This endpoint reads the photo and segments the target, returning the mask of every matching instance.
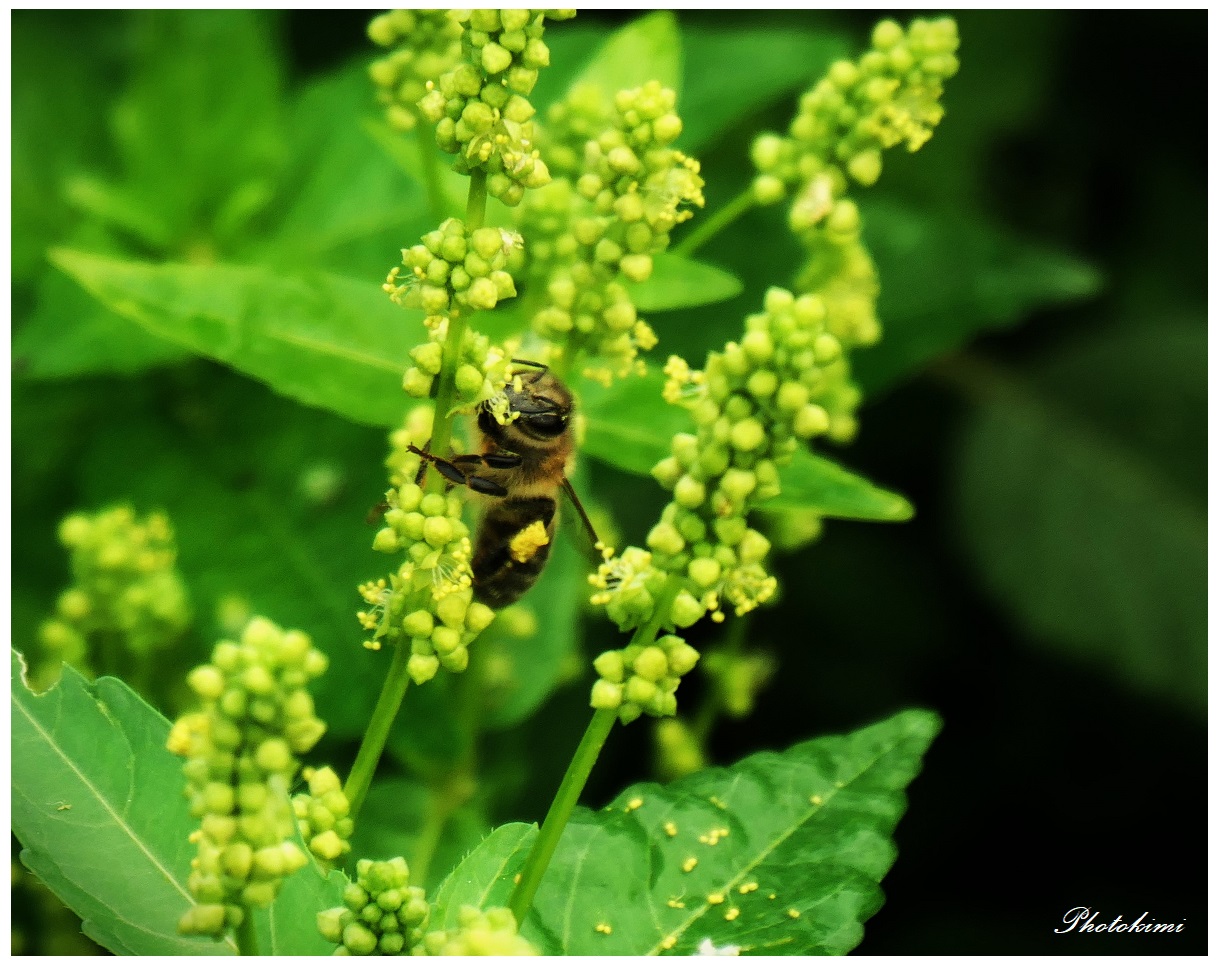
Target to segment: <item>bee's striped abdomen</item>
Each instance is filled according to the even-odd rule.
[[[514,602],[536,582],[548,559],[555,528],[556,501],[548,496],[515,497],[510,497],[490,502],[479,527],[472,563],[475,599],[497,610]],[[513,540],[534,523],[540,523],[546,534],[546,542],[531,546],[530,552],[522,558],[515,557],[512,548]]]

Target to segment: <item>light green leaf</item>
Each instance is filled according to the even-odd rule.
[[[931,712],[908,711],[850,734],[804,742],[782,753],[758,753],[729,768],[712,768],[664,786],[649,784],[631,786],[602,811],[578,810],[566,829],[521,932],[549,954],[590,955],[693,954],[705,938],[717,946],[736,945],[746,954],[845,954],[863,939],[863,924],[883,903],[879,883],[896,859],[892,833],[906,806],[904,790],[919,771],[922,756],[941,725]]]
[[[1102,421],[1104,402],[1077,408],[1055,401],[1056,396],[1074,394],[1076,381],[1090,386],[1102,398],[1132,391],[1126,386],[1107,388],[1099,361],[1107,346],[1100,344],[1055,367],[1056,380],[1038,389],[983,373],[995,394],[985,399],[966,426],[959,466],[959,532],[986,589],[1027,631],[1034,641],[1076,660],[1102,667],[1135,689],[1169,699],[1193,713],[1207,712],[1207,519],[1201,478],[1189,489],[1170,476],[1152,451],[1127,429],[1111,429]],[[1205,329],[1199,327],[1194,338],[1178,341],[1179,359],[1158,351],[1133,354],[1122,368],[1138,373],[1143,395],[1151,399],[1137,410],[1147,415],[1159,409],[1166,422],[1197,425],[1200,434],[1190,448],[1201,453],[1205,402]],[[1194,378],[1178,382],[1165,377],[1171,371],[1186,372],[1192,353],[1197,359]],[[1138,350],[1140,340],[1132,339],[1127,347]]]
[[[458,913],[464,905],[482,909],[507,906],[515,884],[513,879],[520,871],[538,833],[537,825],[512,823],[498,827],[471,852],[449,875],[435,894],[434,911],[429,923],[429,930],[453,928],[458,924]]]
[[[885,522],[903,522],[913,517],[914,509],[904,497],[884,489],[853,473],[833,461],[802,448],[795,452],[791,463],[780,470],[781,495],[760,504],[760,508],[771,510],[814,510],[826,517]]]
[[[611,97],[620,90],[638,87],[653,79],[676,91],[681,98],[682,44],[676,18],[671,11],[657,10],[642,16],[616,31],[604,42],[586,66],[576,75],[570,87],[589,84],[598,86]]]
[[[693,153],[713,143],[728,128],[786,93],[810,86],[823,74],[832,61],[847,54],[848,46],[841,37],[810,30],[806,24],[791,22],[790,10],[780,15],[790,22],[757,25],[755,12],[738,21],[718,12],[714,15],[724,22],[704,20],[682,25],[684,63],[681,113],[684,127],[679,145]]]
[[[334,945],[323,938],[317,929],[317,915],[319,911],[339,906],[343,903],[343,892],[349,881],[341,871],[333,871],[325,877],[311,859],[309,864],[284,880],[274,903],[268,908],[254,911],[259,954],[280,956],[329,955],[334,951]]]
[[[620,469],[637,474],[649,474],[656,463],[670,454],[670,443],[675,433],[694,430],[689,413],[681,407],[667,404],[660,395],[665,378],[654,370],[644,376],[618,380],[608,388],[592,383],[582,384],[580,400],[586,423],[583,451]],[[826,458],[799,448],[790,464],[781,470],[781,495],[761,506],[767,509],[808,509],[833,518],[899,522],[911,518],[914,510],[902,496],[883,489]]]
[[[419,129],[406,134],[391,129],[384,120],[367,119],[363,125],[364,130],[377,146],[407,175],[418,185],[425,185],[427,177],[421,152]],[[469,186],[469,177],[452,170],[452,157],[437,149],[430,129],[424,129],[424,135],[428,140],[428,149],[434,152],[443,201],[448,216],[463,217]]]
[[[409,362],[408,351],[420,338],[420,314],[395,307],[377,285],[324,274],[283,277],[263,268],[218,265],[152,264],[124,261],[58,248],[52,260],[108,307],[158,336],[266,382],[282,394],[374,426],[397,424],[407,406],[400,379]]]
[[[626,286],[636,307],[643,312],[655,312],[708,305],[735,297],[742,291],[742,284],[736,277],[720,268],[669,252],[660,252],[654,256],[653,272],[645,282],[630,283]]]
[[[884,333],[879,344],[854,356],[853,367],[858,381],[869,395],[911,373],[935,357],[960,347],[978,332],[1020,323],[1033,311],[1095,296],[1101,288],[1101,276],[1095,268],[1072,256],[1018,239],[983,222],[934,217],[894,203],[868,200],[861,205],[866,243],[875,259],[882,284],[878,310]]]
[[[22,860],[58,897],[84,920],[84,930],[91,938],[117,954],[215,954],[236,951],[233,942],[178,935],[177,922],[193,902],[185,884],[196,847],[187,840],[193,826],[183,789],[182,762],[164,748],[170,725],[120,681],[105,677],[90,685],[74,670],[66,667],[59,685],[39,696],[25,686],[20,656],[11,652],[12,733],[12,828],[23,846]]]

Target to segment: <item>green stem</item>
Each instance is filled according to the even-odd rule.
[[[512,894],[509,906],[519,924],[531,908],[534,897],[564,830],[601,750],[614,725],[618,711],[597,709],[569,765],[545,818],[539,834],[528,856],[519,881]],[[635,631],[631,644],[645,644],[651,642],[668,616],[673,601],[682,588],[682,581],[670,575],[660,594],[650,620]]]
[[[242,923],[237,927],[235,936],[240,956],[259,956],[257,935],[254,923],[253,909],[246,907],[243,911]]]
[[[485,216],[487,195],[486,184],[487,174],[482,168],[471,171],[467,205],[466,224],[467,231],[471,232],[483,226]]]
[[[509,906],[519,924],[531,907],[538,887],[597,758],[617,719],[617,710],[596,710],[570,763],[545,819],[539,835],[528,857],[520,880],[513,891]]]
[[[354,822],[365,799],[380,757],[386,743],[391,727],[401,705],[410,681],[407,670],[410,653],[409,644],[399,644],[394,647],[394,656],[375,709],[366,730],[355,761],[344,788],[350,807],[350,816]]]
[[[672,249],[675,253],[684,256],[691,256],[708,241],[756,205],[752,186],[747,186],[743,191],[723,207],[702,221]]]
[[[422,171],[428,208],[433,219],[439,224],[446,216],[447,207],[440,175],[440,171],[432,129],[417,108],[413,108],[417,121],[415,130],[420,153]]]

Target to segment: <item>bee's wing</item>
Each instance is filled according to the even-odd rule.
[[[576,510],[583,524],[584,529],[588,537],[587,551],[591,560],[599,565],[603,561],[599,550],[600,540],[588,516],[569,479],[565,476],[563,483],[563,489],[569,500]]]

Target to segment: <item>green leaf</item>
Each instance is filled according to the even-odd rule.
[[[506,907],[515,885],[514,878],[520,871],[538,833],[537,825],[510,822],[497,828],[474,849],[449,875],[435,894],[434,911],[429,923],[429,930],[456,928],[461,907],[470,906],[482,909],[493,907]]]
[[[15,374],[25,378],[56,379],[100,373],[133,374],[155,366],[175,363],[190,355],[180,346],[153,335],[117,314],[88,294],[78,283],[56,269],[41,277],[34,313],[13,332],[12,348]]]
[[[1193,425],[1199,428],[1191,451],[1204,450],[1206,332],[1199,326],[1193,338],[1178,338],[1175,352],[1142,350],[1163,333],[1125,340],[1131,352],[1124,365],[1100,366],[1113,334],[1054,366],[1054,378],[1036,390],[983,371],[965,375],[973,382],[982,380],[990,394],[967,423],[958,468],[960,534],[987,591],[1023,626],[1034,641],[1071,659],[1103,667],[1133,688],[1170,700],[1192,713],[1207,713],[1207,516],[1201,465],[1190,488],[1166,472],[1155,452],[1126,427],[1107,427],[1105,401],[1076,407],[1057,401],[1088,386],[1102,398],[1122,398],[1132,387],[1105,385],[1105,373],[1137,372],[1145,401],[1136,409],[1114,405],[1110,411],[1138,421],[1157,412],[1164,425]],[[1195,376],[1179,381],[1169,377],[1191,369]]]
[[[381,861],[400,855],[408,861],[412,885],[422,886],[432,895],[449,871],[480,843],[489,830],[490,824],[480,804],[473,801],[443,815],[443,827],[436,831],[437,811],[445,807],[442,792],[434,791],[417,781],[403,778],[391,778],[373,783],[362,809],[352,843],[354,856]],[[429,849],[425,860],[421,860],[421,846]]]
[[[914,509],[904,497],[879,487],[826,458],[801,448],[794,453],[792,462],[780,470],[781,495],[760,504],[760,508],[771,510],[814,510],[822,515],[834,518],[886,522],[903,522],[913,517]]]
[[[809,29],[807,25],[793,23],[789,11],[779,15],[787,22],[758,25],[756,11],[740,22],[730,21],[723,12],[715,13],[716,20],[682,24],[684,63],[681,113],[684,127],[679,145],[692,153],[709,144],[733,125],[787,93],[812,85],[835,59],[847,55],[848,47],[841,37]]]
[[[296,406],[244,380],[209,372],[209,390],[191,396],[187,420],[170,411],[118,418],[97,429],[85,443],[75,484],[86,507],[130,500],[142,513],[157,507],[167,511],[176,531],[179,566],[186,580],[201,632],[208,646],[227,631],[212,622],[219,603],[235,595],[250,611],[306,632],[329,658],[331,668],[311,689],[332,739],[353,739],[365,729],[388,662],[388,654],[367,651],[354,613],[363,606],[355,589],[359,583],[385,574],[395,564],[370,548],[375,529],[364,522],[369,509],[385,491],[384,436],[327,414]],[[330,492],[311,496],[310,477],[327,482]]]
[[[673,434],[694,430],[690,414],[684,408],[666,403],[660,395],[665,378],[654,370],[642,377],[618,380],[607,388],[591,382],[582,385],[580,400],[586,423],[583,452],[623,470],[641,475],[650,473],[657,462],[669,455]],[[914,510],[902,496],[879,487],[830,460],[805,449],[798,449],[791,463],[781,470],[781,495],[761,505],[765,509],[809,509],[832,518],[898,522],[911,518]]]
[[[322,938],[317,927],[317,912],[342,905],[345,886],[350,882],[341,871],[332,871],[325,877],[312,860],[308,865],[285,879],[273,904],[268,908],[254,911],[259,953],[263,955],[328,955],[334,952],[334,945]]]
[[[877,264],[881,285],[878,313],[884,330],[881,342],[853,357],[854,374],[868,396],[912,373],[933,358],[958,348],[980,331],[1021,323],[1034,311],[1092,297],[1101,289],[1101,277],[1095,268],[1067,254],[1023,241],[982,222],[950,217],[941,218],[888,202],[871,201],[861,204],[866,243]]]
[[[97,147],[105,142],[105,100],[109,87],[106,76],[117,47],[114,36],[122,18],[112,12],[20,10],[12,14],[11,185],[12,221],[12,271],[14,284],[31,280],[45,269],[45,248],[65,238],[74,217],[61,192],[65,178],[96,161]],[[90,37],[87,45],[76,42],[82,36]]]
[[[620,90],[638,87],[653,79],[681,94],[682,58],[682,44],[676,18],[671,11],[659,10],[644,15],[611,34],[571,83],[570,87],[586,84],[596,85],[611,97]]]
[[[137,19],[136,65],[131,84],[115,111],[113,126],[130,193],[152,200],[157,213],[180,242],[193,235],[212,236],[220,213],[235,193],[250,182],[270,179],[279,165],[282,149],[281,67],[267,13],[243,10],[201,11],[149,11]]]
[[[418,340],[420,314],[394,306],[377,285],[320,273],[283,277],[263,268],[221,265],[153,264],[124,261],[61,249],[54,251],[53,261],[110,309],[144,327],[147,331],[261,380],[287,396],[372,425],[398,424],[407,405],[400,379],[409,362],[408,351]]]
[[[807,741],[784,752],[756,754],[729,768],[712,768],[664,786],[646,783],[628,788],[602,811],[578,810],[564,833],[522,932],[549,954],[590,955],[693,954],[705,938],[717,946],[736,945],[746,954],[844,954],[863,939],[862,924],[884,901],[879,884],[896,857],[891,835],[906,806],[904,789],[919,771],[922,756],[941,725],[931,712],[908,711],[850,734]]]
[[[363,126],[367,134],[398,168],[420,186],[426,184],[426,173],[421,155],[420,137],[426,138],[427,149],[434,154],[444,207],[449,216],[463,217],[469,186],[469,177],[453,171],[451,157],[436,147],[434,138],[429,128],[419,128],[408,134],[395,131],[383,120],[370,119],[366,120]]]
[[[293,104],[290,116],[289,160],[278,189],[286,204],[264,253],[282,264],[303,263],[354,277],[381,278],[395,262],[403,245],[431,225],[420,180],[408,177],[369,133],[373,103],[366,64],[358,61],[308,85]],[[415,158],[419,156],[414,141],[406,144]]]
[[[652,275],[644,282],[630,283],[626,286],[637,308],[644,312],[656,312],[707,305],[736,297],[742,290],[742,284],[736,277],[720,268],[669,252],[655,254]]]
[[[12,729],[12,827],[23,846],[22,859],[83,921],[86,934],[116,954],[212,954],[235,949],[230,939],[219,945],[209,939],[178,935],[177,922],[193,902],[185,884],[196,848],[188,839],[194,825],[182,790],[182,762],[165,748],[170,724],[117,679],[103,678],[90,685],[72,668],[65,668],[60,684],[43,695],[34,695],[24,684],[21,660],[14,650],[11,657]]]

